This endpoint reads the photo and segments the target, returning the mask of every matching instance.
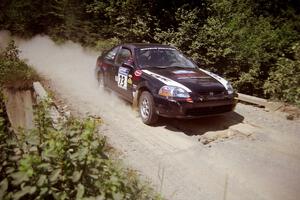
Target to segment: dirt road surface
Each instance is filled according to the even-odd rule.
[[[300,125],[299,120],[290,121],[275,113],[267,112],[262,109],[247,105],[238,104],[236,111],[223,116],[205,118],[194,120],[170,120],[164,119],[155,127],[146,126],[140,120],[137,113],[132,110],[130,106],[115,96],[102,91],[98,88],[93,74],[97,53],[86,51],[78,45],[73,43],[67,43],[59,46],[54,44],[48,37],[37,37],[27,41],[18,41],[19,46],[22,51],[21,56],[27,60],[41,74],[50,81],[52,86],[60,97],[74,110],[82,115],[97,115],[103,117],[105,124],[101,127],[102,133],[106,135],[113,146],[122,152],[125,163],[138,171],[144,178],[151,181],[157,191],[162,193],[167,199],[178,200],[274,200],[300,200]]]

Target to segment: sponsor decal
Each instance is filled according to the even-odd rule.
[[[128,78],[127,82],[128,84],[132,84],[132,79],[130,78]]]
[[[119,66],[118,74],[122,74],[128,76],[129,70],[128,68],[120,67]]]
[[[179,87],[186,90],[187,92],[191,92],[191,90],[182,84],[173,80],[158,74],[152,72],[148,70],[141,70],[145,73],[157,79],[165,84],[170,86],[174,86]]]
[[[134,73],[134,75],[138,77],[142,75],[142,70],[136,70]]]

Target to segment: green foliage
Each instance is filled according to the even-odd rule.
[[[290,60],[293,53],[287,52],[295,42],[300,41],[299,26],[299,16],[292,7],[286,6],[290,14],[282,13],[278,11],[281,16],[289,17],[279,20],[271,15],[279,13],[272,13],[271,9],[262,8],[262,2],[250,0],[219,0],[215,1],[208,1],[207,10],[208,14],[205,20],[198,18],[200,12],[199,7],[191,10],[186,10],[183,8],[178,8],[176,12],[176,18],[178,25],[177,29],[171,28],[167,30],[157,32],[155,38],[160,42],[171,44],[182,50],[188,55],[205,68],[226,77],[233,82],[233,85],[241,92],[257,96],[279,98],[284,101],[295,102],[299,93],[298,89],[286,90],[289,95],[276,94],[272,92],[269,85],[275,83],[271,81],[263,87],[266,81],[273,78],[276,73],[283,78],[287,77],[279,71],[275,69],[278,65],[297,71],[296,63],[285,66],[282,59],[286,60]],[[289,82],[294,82],[296,88],[300,86],[297,82],[298,77],[294,74],[289,79],[280,82],[278,78],[277,87],[286,87],[284,81]],[[299,58],[292,58],[292,60],[299,60]],[[281,5],[280,1],[275,3]],[[264,17],[261,13],[265,13]]]
[[[95,22],[97,26],[103,28],[98,30],[101,34],[103,38],[107,38],[116,37],[125,42],[147,41],[152,39],[151,32],[156,20],[155,16],[151,15],[150,12],[154,5],[152,1],[145,2],[138,0],[130,0],[126,1],[118,0],[114,0],[106,2],[96,0],[92,3],[87,5],[86,10],[90,15],[90,18]]]
[[[100,51],[105,51],[110,49],[121,42],[120,41],[119,39],[114,37],[115,38],[111,38],[106,40],[102,39],[103,40],[97,40],[96,42],[95,49],[99,50]]]
[[[29,88],[32,86],[32,82],[39,79],[35,71],[29,67],[26,63],[18,58],[19,52],[20,52],[17,48],[13,40],[12,39],[4,51],[0,53],[0,87],[4,87],[17,88],[19,89],[24,88]]]
[[[161,1],[155,0],[148,1],[134,0],[112,0],[108,1],[94,0],[58,0],[45,2],[40,0],[36,1],[28,0],[23,1],[19,0],[9,1],[5,0],[0,4],[0,8],[5,12],[0,13],[0,28],[12,30],[14,34],[29,35],[40,33],[46,33],[57,41],[73,40],[87,46],[91,46],[101,50],[109,48],[115,43],[128,42],[156,42],[174,45],[181,50],[204,68],[208,69],[225,77],[231,81],[238,91],[252,95],[264,97],[278,98],[285,101],[295,103],[295,99],[287,96],[299,95],[297,91],[288,90],[286,95],[276,95],[268,85],[275,73],[282,73],[276,69],[285,64],[292,66],[298,66],[290,63],[300,59],[294,57],[290,50],[295,44],[300,42],[300,3],[296,0],[283,1],[277,0],[270,1],[260,0],[180,0]],[[285,87],[284,83],[279,87]],[[296,80],[295,74],[292,79]]]
[[[274,98],[290,102],[293,102],[300,106],[300,49],[300,43],[296,43],[291,49],[291,51],[294,55],[294,59],[284,58],[279,58],[276,64],[276,67],[272,70],[268,79],[264,85],[265,92]]]
[[[8,133],[9,131],[9,125],[6,113],[5,105],[4,101],[4,97],[0,88],[0,133]],[[0,159],[1,157],[1,152],[0,154]]]
[[[59,9],[57,5],[63,6],[61,2],[66,2],[57,0],[53,1],[33,0],[35,1],[29,0],[2,0],[1,3],[2,11],[0,15],[0,29],[6,29],[10,30],[15,33],[24,37],[29,37],[35,34],[41,33],[46,31],[55,24],[61,24],[64,17]]]
[[[49,108],[49,102],[41,102],[36,109],[36,129],[22,135],[15,137],[11,134],[0,132],[0,140],[1,164],[0,173],[0,195],[1,199],[105,199],[159,199],[159,197],[155,197],[146,186],[138,182],[135,176],[131,175],[118,166],[117,162],[109,159],[108,148],[106,144],[105,138],[96,133],[96,128],[100,121],[90,118],[80,121],[75,119],[71,119],[58,125],[58,128],[53,128],[52,122],[47,111]]]

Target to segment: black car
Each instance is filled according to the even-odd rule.
[[[229,82],[217,75],[200,68],[187,58],[175,48],[167,45],[153,44],[121,44],[104,53],[97,59],[96,70],[96,75],[100,85],[117,92],[123,98],[131,102],[134,106],[138,106],[141,118],[145,124],[152,124],[156,122],[159,116],[175,118],[193,118],[206,115],[220,114],[231,111],[235,108],[237,101],[235,97],[237,96]]]

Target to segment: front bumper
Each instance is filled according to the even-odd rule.
[[[196,101],[192,103],[171,99],[167,99],[160,96],[154,96],[154,100],[156,108],[156,113],[161,116],[173,118],[195,118],[203,116],[214,115],[220,114],[232,111],[235,107],[237,103],[237,99],[234,94],[233,96],[218,99],[201,101]]]

